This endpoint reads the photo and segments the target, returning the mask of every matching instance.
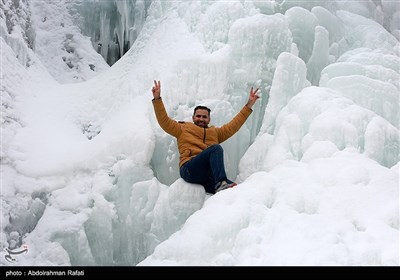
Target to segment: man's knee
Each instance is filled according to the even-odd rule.
[[[223,150],[223,149],[221,145],[219,144],[215,144],[209,147],[209,149],[211,149],[215,152],[221,152],[222,154]]]

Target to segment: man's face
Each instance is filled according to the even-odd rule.
[[[204,109],[197,109],[195,112],[195,113],[192,118],[194,123],[198,126],[205,128],[209,126],[208,125],[210,121],[210,117],[208,111]]]

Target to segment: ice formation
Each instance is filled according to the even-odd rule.
[[[128,265],[399,265],[399,98],[400,94],[399,7],[392,1],[142,1],[85,1],[79,0],[45,1],[0,1],[1,95],[1,251],[28,248],[27,254],[18,255],[12,264],[2,255],[0,263],[4,265]],[[151,104],[151,88],[154,79],[162,81],[162,96],[169,115],[176,120],[190,121],[194,107],[200,103],[211,108],[211,123],[219,126],[230,120],[247,100],[250,87],[260,87],[261,98],[247,122],[236,135],[223,144],[228,176],[237,182],[238,186],[212,196],[206,194],[202,186],[189,184],[179,178],[177,143],[158,126]]]

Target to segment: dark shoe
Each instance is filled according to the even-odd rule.
[[[237,184],[233,182],[232,183],[228,183],[225,181],[223,181],[218,184],[217,185],[215,192],[217,193],[218,192],[226,189],[231,188],[237,185]]]

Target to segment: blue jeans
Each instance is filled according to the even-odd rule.
[[[224,180],[229,183],[233,182],[227,179],[224,165],[223,156],[223,149],[218,143],[209,147],[193,158],[180,167],[180,176],[187,182],[191,183],[200,184],[204,186],[206,192],[214,194],[215,192],[215,187],[217,183]]]

